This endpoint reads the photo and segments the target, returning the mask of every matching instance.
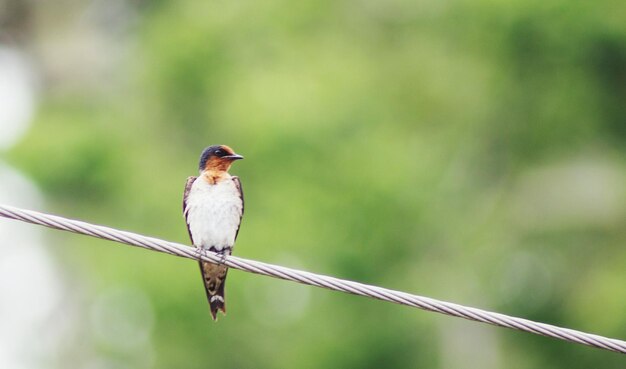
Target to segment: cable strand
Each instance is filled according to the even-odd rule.
[[[540,335],[620,353],[626,354],[626,341],[606,337],[497,313],[384,288],[294,269],[233,256],[223,256],[208,251],[200,253],[193,247],[80,221],[0,204],[0,216],[25,222],[139,247],[176,256],[216,263],[222,261],[230,268],[304,284],[395,303],[452,316]]]

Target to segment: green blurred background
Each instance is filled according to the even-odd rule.
[[[235,251],[236,255],[378,285],[626,340],[626,2],[613,0],[589,2],[519,0],[505,1],[189,1],[39,1],[0,0],[0,44],[19,52],[34,77],[35,105],[27,130],[16,143],[1,150],[0,160],[32,181],[43,195],[41,210],[184,243],[189,241],[180,208],[185,178],[196,173],[199,153],[209,144],[228,144],[247,158],[231,170],[242,178],[246,199],[246,211]],[[28,347],[55,347],[31,358],[41,368],[624,368],[623,355],[231,270],[227,286],[228,316],[211,322],[197,265],[190,261],[85,237],[46,231],[42,240],[62,284],[59,302],[41,326],[28,328],[47,333],[52,320],[65,328],[30,342]],[[7,204],[24,206],[8,197]]]

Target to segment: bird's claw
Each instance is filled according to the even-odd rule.
[[[196,251],[200,261],[202,261],[202,257],[205,256],[206,258],[207,254],[206,249],[202,247],[196,246]]]
[[[196,251],[198,255],[198,259],[202,261],[202,257],[208,257],[209,253],[207,249],[202,247],[196,246]],[[225,264],[226,258],[226,253],[222,251],[223,252],[216,252],[219,256],[219,260],[216,264],[221,265]]]

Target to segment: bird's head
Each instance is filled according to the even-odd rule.
[[[223,145],[216,145],[205,148],[200,157],[199,168],[200,172],[207,171],[228,171],[233,161],[243,159],[243,156],[236,154],[229,146]]]

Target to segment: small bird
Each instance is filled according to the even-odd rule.
[[[241,182],[237,176],[231,176],[228,172],[233,162],[244,158],[225,145],[216,145],[205,148],[200,157],[198,177],[187,177],[183,198],[183,211],[192,244],[202,252],[208,250],[224,255],[230,255],[237,237],[244,210],[244,202]],[[226,277],[228,269],[225,265],[199,261],[200,268],[213,321],[217,319],[218,309],[226,314],[224,291]]]

